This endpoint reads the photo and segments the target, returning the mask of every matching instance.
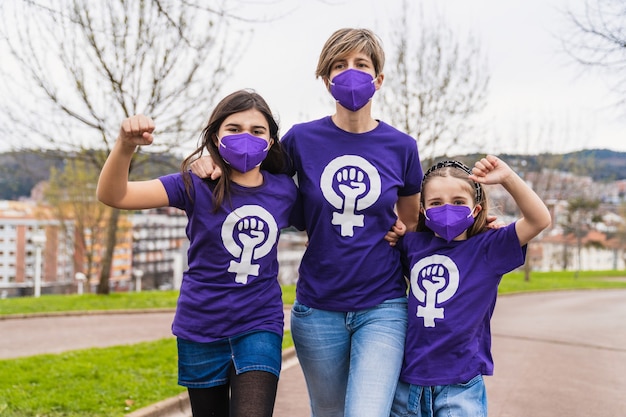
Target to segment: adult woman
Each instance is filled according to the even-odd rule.
[[[302,199],[304,224],[309,241],[299,269],[296,300],[292,308],[291,329],[297,354],[306,379],[313,417],[377,417],[389,415],[402,362],[407,319],[406,283],[402,273],[399,254],[385,239],[393,240],[393,226],[398,217],[409,231],[417,225],[422,171],[415,139],[372,117],[372,96],[383,84],[384,51],[378,38],[371,30],[347,28],[336,31],[327,41],[320,54],[316,74],[336,100],[335,114],[324,118],[293,126],[281,140],[292,164],[289,173],[295,175]],[[202,176],[220,176],[208,160],[192,164],[192,170]]]
[[[384,239],[397,217],[411,230],[416,227],[422,172],[415,139],[371,117],[372,96],[383,84],[384,52],[377,37],[370,30],[345,28],[337,31],[326,41],[319,58],[316,74],[336,100],[335,114],[322,119],[293,126],[285,135],[282,142],[292,161],[303,203],[303,216],[309,242],[300,266],[297,287],[297,299],[292,309],[291,328],[297,354],[305,376],[314,416],[378,417],[389,414],[402,361],[407,319],[406,289],[398,254]]]

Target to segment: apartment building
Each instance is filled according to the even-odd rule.
[[[63,294],[76,293],[80,284],[76,277],[86,276],[85,291],[95,291],[99,281],[105,244],[88,229],[84,231],[84,239],[80,238],[75,230],[73,220],[68,220],[62,228],[60,221],[52,218],[50,209],[31,200],[19,201],[0,201],[0,297],[26,296],[34,295],[37,288],[40,294]],[[116,246],[113,257],[110,278],[111,291],[137,290],[138,278],[142,278],[144,290],[163,287],[174,287],[174,278],[182,276],[182,271],[186,266],[184,260],[186,240],[185,231],[186,217],[177,210],[165,209],[122,215],[119,221]],[[139,270],[144,277],[138,277]]]
[[[36,283],[41,293],[60,292],[68,292],[73,282],[74,271],[73,256],[73,243],[60,226],[60,222],[55,219],[51,219],[46,210],[42,209],[32,202],[10,201],[0,201],[0,297],[30,295],[35,293]],[[70,224],[68,230],[72,230]]]
[[[187,267],[187,257],[188,241],[185,230],[187,223],[187,218],[184,212],[174,208],[166,207],[164,208],[140,211],[128,215],[128,220],[132,227],[132,264],[134,281],[128,284],[130,289],[137,289],[137,284],[140,279],[142,289],[166,289],[179,288],[182,277],[182,273]]]

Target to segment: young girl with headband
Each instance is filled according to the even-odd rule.
[[[493,375],[493,362],[490,350],[491,343],[490,320],[495,307],[498,285],[503,275],[524,264],[527,243],[550,225],[551,217],[545,205],[537,195],[505,162],[494,156],[489,155],[477,162],[472,170],[458,161],[444,161],[433,166],[425,174],[422,185],[421,206],[417,232],[407,232],[397,243],[406,274],[410,279],[408,323],[404,360],[391,414],[392,417],[457,415],[487,416],[487,403],[483,375]],[[500,184],[511,194],[523,216],[514,223],[499,228],[487,227],[488,199],[481,184]]]

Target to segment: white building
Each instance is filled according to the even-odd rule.
[[[41,293],[65,293],[73,283],[74,271],[72,229],[70,224],[68,228],[69,233],[64,233],[58,220],[52,219],[33,202],[0,201],[0,296],[34,294],[36,278],[40,283]]]
[[[141,276],[142,288],[147,289],[164,289],[177,288],[181,279],[183,270],[187,268],[187,255],[188,241],[185,231],[187,220],[185,213],[175,208],[162,208],[133,213],[129,217],[133,229],[132,258],[132,267],[135,277]]]

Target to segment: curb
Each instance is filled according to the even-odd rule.
[[[67,311],[52,312],[30,313],[26,313],[6,314],[0,315],[0,320],[24,319],[37,318],[63,317],[82,316],[107,315],[141,314],[156,313],[164,313],[175,312],[175,308],[154,308],[150,309],[121,309],[111,310]]]
[[[125,417],[160,417],[189,416],[191,415],[191,408],[189,402],[188,394],[186,392],[159,402],[135,411],[129,414],[126,414]]]
[[[125,415],[125,417],[186,417],[191,416],[191,410],[187,391],[174,397],[169,398],[130,413]],[[282,361],[283,363],[294,358],[296,354],[294,347],[289,347],[282,352]]]

